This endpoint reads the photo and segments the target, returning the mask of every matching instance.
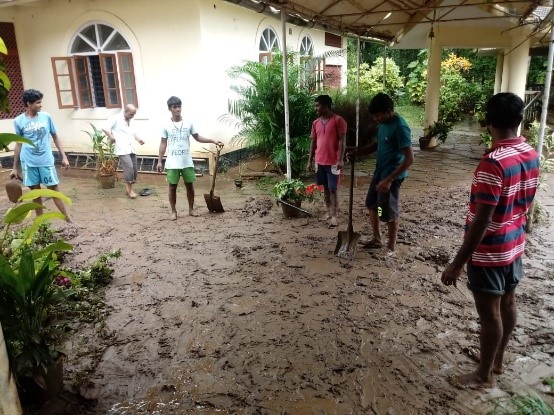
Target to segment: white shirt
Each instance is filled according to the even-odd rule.
[[[167,156],[165,166],[166,169],[181,169],[189,167],[194,167],[192,157],[190,151],[190,136],[197,133],[191,121],[183,119],[178,122],[173,122],[170,118],[162,127],[161,138],[167,140]]]
[[[105,130],[110,131],[115,139],[115,155],[127,155],[136,153],[134,145],[135,141],[135,133],[129,120],[129,125],[124,117],[123,112],[109,119],[104,128]]]

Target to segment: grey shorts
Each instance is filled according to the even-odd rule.
[[[376,191],[377,181],[377,176],[374,175],[370,184],[366,199],[365,206],[369,209],[378,211],[379,220],[386,222],[392,222],[399,217],[399,202],[400,188],[404,179],[393,180],[389,192],[384,193],[380,193]]]
[[[508,265],[495,267],[475,266],[468,262],[467,268],[468,280],[468,288],[472,291],[474,291],[496,295],[503,295],[514,290],[523,277],[522,263],[521,256]]]
[[[138,171],[136,154],[135,153],[127,155],[119,155],[118,157],[122,167],[124,174],[124,182],[129,183],[135,183],[137,179]]]

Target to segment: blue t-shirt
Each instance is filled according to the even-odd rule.
[[[404,155],[402,150],[411,147],[411,131],[405,120],[397,114],[389,121],[378,125],[377,134],[377,159],[376,163],[375,174],[380,181],[393,172],[404,160]],[[403,179],[409,174],[406,170],[399,175],[394,179]]]
[[[50,143],[50,136],[57,133],[52,119],[49,114],[44,112],[38,112],[36,116],[31,118],[27,117],[26,113],[21,114],[14,119],[15,133],[32,141],[34,146],[23,142],[20,155],[20,160],[25,163],[30,167],[45,167],[54,165],[54,159]]]

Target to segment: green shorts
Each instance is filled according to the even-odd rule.
[[[181,169],[168,169],[166,173],[167,173],[166,178],[168,183],[174,185],[178,185],[181,175],[185,183],[192,183],[196,180],[196,176],[195,171],[193,167],[189,167]]]

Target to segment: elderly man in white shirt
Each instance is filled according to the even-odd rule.
[[[127,196],[134,200],[138,195],[133,191],[133,184],[136,182],[138,173],[137,162],[134,145],[134,141],[137,141],[140,145],[144,145],[144,141],[138,137],[131,125],[131,119],[136,115],[136,107],[131,104],[125,105],[124,112],[109,119],[103,131],[111,140],[115,145],[115,153],[118,157],[121,163],[124,173],[124,179]]]

